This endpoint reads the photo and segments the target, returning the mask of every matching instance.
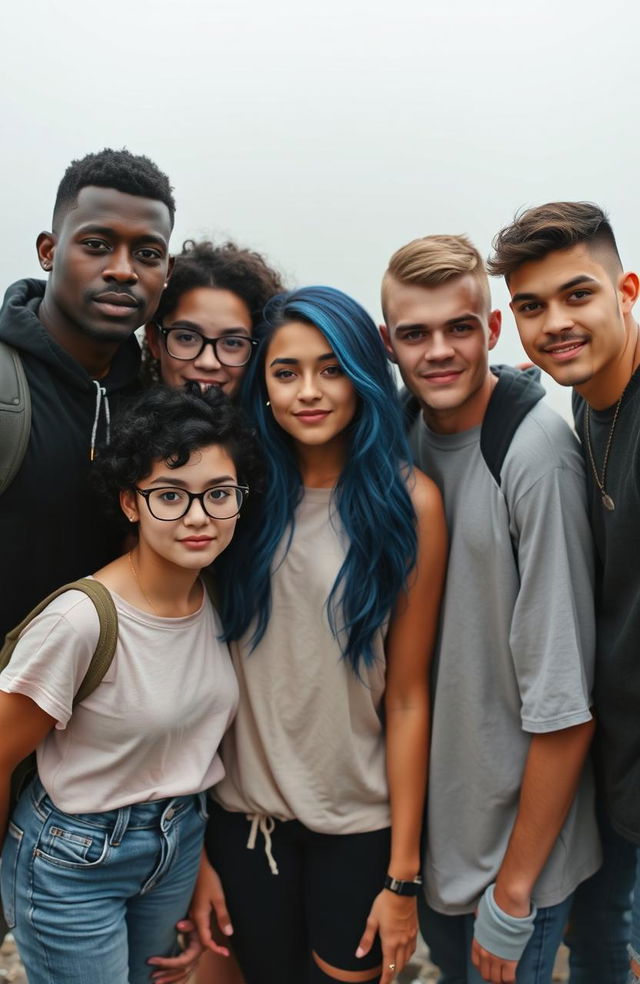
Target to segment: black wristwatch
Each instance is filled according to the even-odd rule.
[[[412,880],[399,880],[387,874],[384,883],[384,888],[396,894],[403,896],[418,896],[422,885],[422,879],[419,874]]]

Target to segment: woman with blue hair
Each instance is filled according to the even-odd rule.
[[[392,981],[413,952],[417,932],[416,895],[419,889],[419,845],[427,767],[429,709],[428,676],[446,559],[446,536],[442,504],[434,483],[410,467],[393,377],[374,323],[356,302],[335,289],[311,287],[280,295],[267,305],[258,353],[244,376],[244,395],[269,466],[263,507],[218,565],[222,615],[240,684],[240,710],[223,749],[227,777],[213,790],[216,801],[206,837],[210,866],[202,865],[192,911],[203,941],[208,944],[211,900],[219,896],[218,872],[225,891],[235,950],[247,984],[314,984],[331,981]]]

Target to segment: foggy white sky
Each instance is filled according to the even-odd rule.
[[[173,248],[188,236],[230,237],[265,252],[291,284],[328,283],[352,293],[379,319],[378,284],[390,253],[411,238],[430,233],[468,233],[484,253],[494,234],[520,206],[561,198],[596,200],[610,211],[625,263],[640,264],[636,187],[640,170],[638,130],[638,7],[618,1],[539,0],[526,6],[516,1],[432,0],[272,0],[110,0],[28,0],[4,5],[0,74],[2,283],[41,274],[35,258],[35,235],[48,227],[56,187],[69,160],[107,145],[148,154],[168,173],[174,185],[178,208]],[[513,362],[521,354],[508,313],[496,359]],[[506,309],[506,292],[496,281],[494,302]]]

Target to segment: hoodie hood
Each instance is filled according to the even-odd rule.
[[[29,360],[30,356],[45,364],[50,372],[61,378],[67,386],[86,391],[95,389],[95,383],[87,371],[64,349],[57,343],[43,325],[38,316],[40,305],[45,293],[46,281],[36,279],[24,279],[16,282],[7,289],[0,315],[0,339],[14,348]],[[140,361],[140,348],[133,335],[117,349],[108,373],[100,382],[107,394],[131,384],[137,377]]]

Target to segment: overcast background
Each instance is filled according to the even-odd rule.
[[[228,237],[265,252],[291,285],[326,282],[355,295],[379,320],[378,283],[391,251],[412,238],[430,233],[468,233],[485,254],[496,231],[522,206],[563,198],[596,200],[609,210],[627,266],[640,262],[637,228],[638,140],[638,7],[618,0],[539,0],[535,3],[409,0],[316,0],[236,0],[232,3],[198,0],[29,0],[4,3],[0,76],[2,271],[4,282],[40,274],[34,247],[37,232],[49,226],[56,186],[69,160],[108,145],[148,154],[171,176],[178,207],[173,248],[187,236]],[[508,312],[497,359],[512,362],[522,356]],[[506,309],[507,295],[496,281],[494,302]],[[566,409],[566,392],[552,398]]]

